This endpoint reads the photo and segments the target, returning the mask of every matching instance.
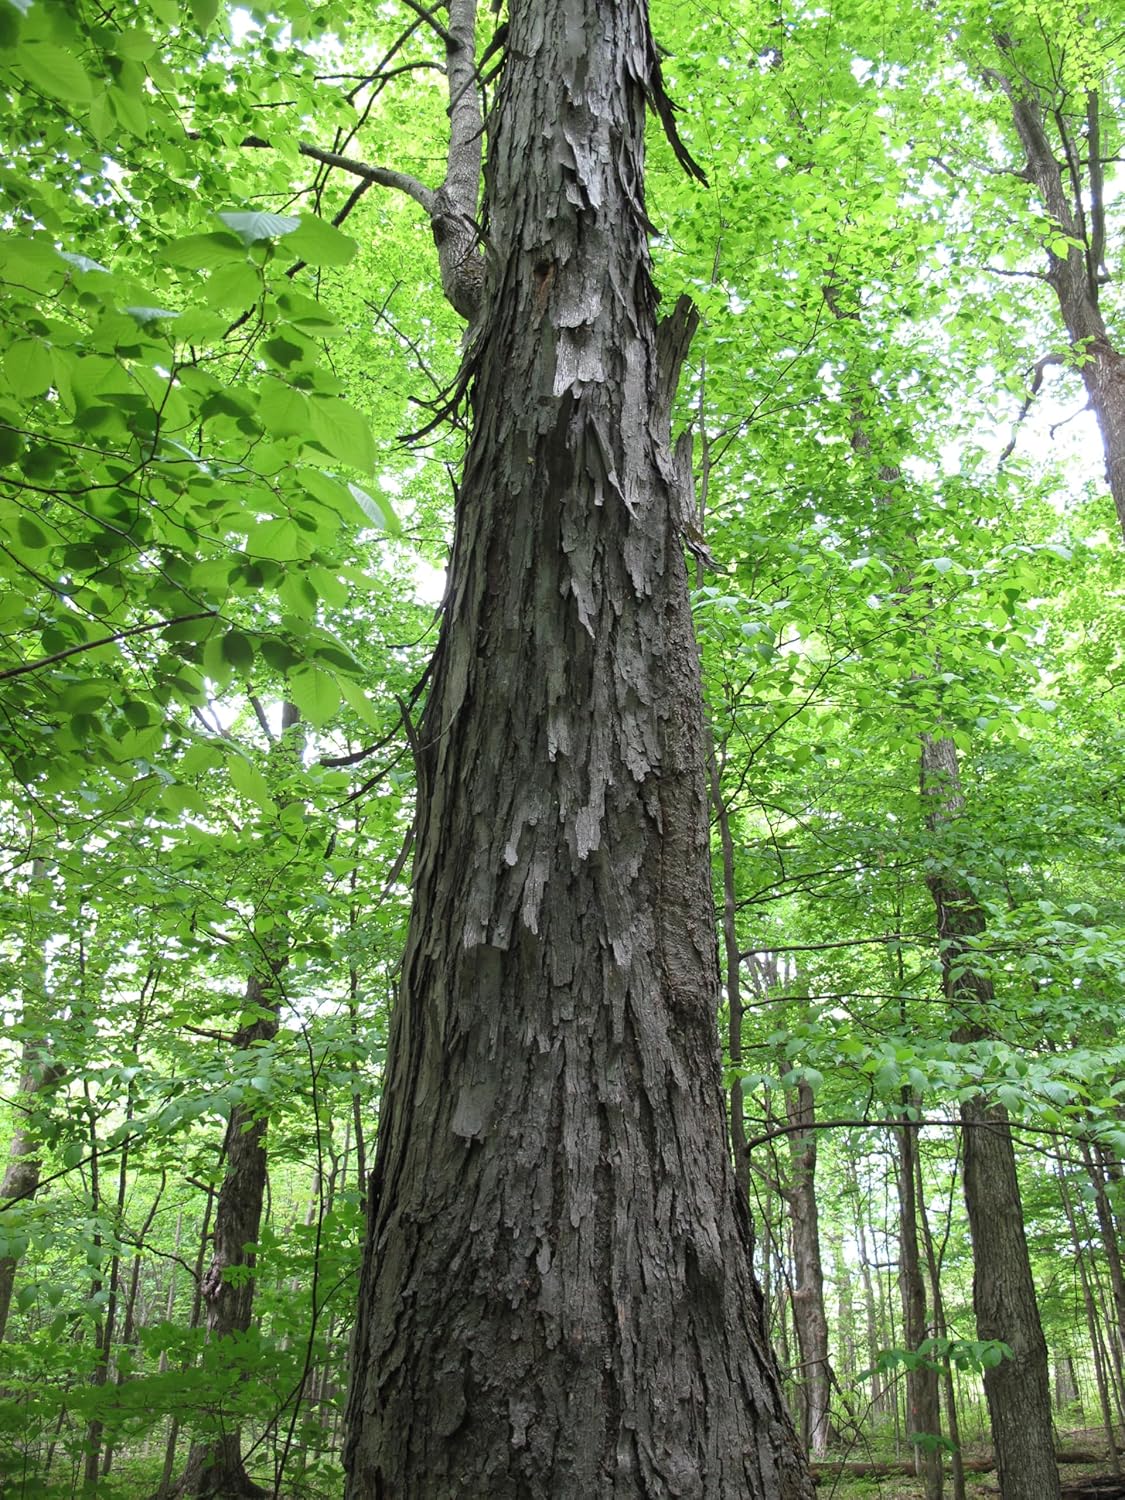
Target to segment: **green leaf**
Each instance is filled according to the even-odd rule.
[[[287,678],[287,692],[302,714],[315,728],[321,728],[331,720],[339,710],[342,694],[341,687],[333,676],[315,667],[305,665],[295,669]]]
[[[283,381],[273,377],[264,377],[259,388],[259,417],[272,436],[281,437],[303,435],[309,428],[308,402],[305,396]]]
[[[164,320],[172,319],[180,317],[178,311],[157,307],[135,306],[125,306],[124,311],[137,322],[144,326]]]
[[[312,396],[309,403],[310,422],[313,435],[332,456],[356,469],[368,472],[374,471],[376,451],[368,422],[346,402],[334,397]]]
[[[16,395],[26,398],[36,397],[45,393],[53,384],[53,364],[49,348],[38,339],[20,339],[10,346],[4,356],[4,370],[13,391]]]
[[[17,54],[18,62],[29,81],[44,92],[68,104],[90,102],[93,93],[89,77],[81,63],[70,53],[51,43],[37,40],[21,43]]]
[[[294,216],[273,214],[265,211],[223,211],[217,216],[248,245],[281,237],[292,233],[300,227],[301,220]]]
[[[86,272],[98,272],[106,274],[110,274],[107,267],[96,261],[82,254],[58,249],[57,255],[81,271]]]
[[[286,246],[308,263],[314,265],[344,265],[353,258],[358,247],[355,240],[315,215],[301,215],[298,228],[288,237]]]
[[[221,644],[222,658],[236,670],[245,674],[252,669],[254,658],[254,647],[250,639],[240,631],[232,629],[223,636]]]
[[[401,535],[401,527],[392,510],[381,500],[373,497],[356,484],[349,482],[348,489],[365,516],[373,525],[394,535]]]
[[[259,271],[244,260],[221,266],[212,271],[207,283],[204,296],[209,308],[232,308],[240,311],[255,306],[262,294],[262,283]]]
[[[245,759],[238,755],[232,755],[227,763],[231,782],[239,793],[271,814],[275,814],[277,810],[276,805],[264,776]]]
[[[175,266],[185,269],[211,269],[235,260],[245,260],[245,246],[237,236],[220,231],[189,235],[174,240],[160,252],[163,259]]]
[[[342,676],[337,681],[340,692],[362,721],[369,727],[376,730],[382,729],[383,725],[365,692],[359,685]]]
[[[218,13],[219,5],[219,0],[190,0],[190,9],[196,24],[201,31],[206,31],[214,21]]]

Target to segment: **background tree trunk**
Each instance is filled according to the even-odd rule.
[[[14,1103],[18,1112],[8,1151],[8,1158],[0,1188],[0,1199],[5,1203],[32,1199],[38,1191],[41,1168],[38,1141],[33,1121],[36,1105],[56,1087],[63,1077],[63,1067],[51,1059],[45,1033],[47,1022],[46,963],[42,934],[37,931],[33,918],[37,905],[49,899],[50,886],[45,877],[46,863],[39,857],[32,862],[27,901],[28,915],[22,965],[22,1022],[25,1038],[22,1049],[18,1095]],[[18,1262],[14,1255],[0,1256],[0,1342],[5,1336],[11,1305]]]
[[[820,1458],[828,1452],[830,1415],[830,1376],[828,1334],[815,1181],[817,1153],[813,1088],[803,1079],[787,1095],[788,1123],[802,1127],[790,1133],[790,1176],[785,1195],[789,1207],[793,1249],[793,1310],[801,1363],[801,1393],[803,1434],[810,1456]]]
[[[979,1096],[962,1102],[965,1198],[974,1255],[973,1300],[979,1339],[1004,1341],[1013,1354],[983,1373],[1003,1500],[1048,1500],[1059,1495],[1059,1479],[1054,1452],[1048,1362],[1025,1235],[1013,1144],[1005,1110]],[[962,1019],[953,1039],[964,1042],[987,1036],[985,1019],[994,1000],[991,981],[977,971],[969,941],[984,932],[984,916],[970,890],[951,875],[944,862],[926,878],[935,906],[947,1000]],[[963,805],[957,752],[952,740],[925,735],[922,748],[922,794],[933,799],[928,819],[934,830],[958,817]]]
[[[1109,278],[1105,268],[1106,228],[1099,97],[1093,90],[1086,95],[1085,158],[1080,164],[1088,183],[1087,202],[1077,190],[1080,148],[1067,121],[1063,99],[1043,101],[1038,85],[1022,70],[1019,44],[1001,36],[997,41],[1008,71],[992,74],[1008,98],[1016,130],[1026,157],[1026,177],[1034,184],[1051,219],[1071,243],[1061,255],[1057,253],[1058,236],[1049,237],[1046,249],[1048,268],[1046,278],[1054,292],[1078,368],[1101,433],[1107,478],[1123,533],[1125,529],[1125,358],[1112,341],[1100,305],[1100,288]],[[1056,148],[1047,131],[1045,102],[1061,138]],[[1067,191],[1060,160],[1067,162],[1075,191]]]
[[[461,490],[447,607],[422,729],[415,898],[377,1146],[354,1356],[346,1460],[351,1500],[604,1496],[797,1497],[812,1493],[763,1335],[745,1204],[737,1196],[725,1143],[715,1019],[718,988],[710,878],[705,737],[670,446],[669,407],[693,318],[682,305],[657,338],[645,233],[642,145],[646,94],[667,112],[644,4],[632,0],[512,4],[506,59],[489,160],[489,238],[496,258],[474,348],[473,430]]]
[[[918,1231],[918,1198],[916,1187],[917,1128],[911,1125],[904,1109],[903,1124],[897,1132],[899,1149],[897,1181],[900,1209],[900,1238],[899,1275],[903,1312],[903,1342],[908,1351],[916,1351],[929,1334],[925,1290]],[[909,1432],[932,1437],[940,1434],[937,1368],[924,1366],[906,1371]],[[924,1478],[926,1500],[940,1500],[943,1490],[941,1454],[937,1448],[914,1442],[916,1472]],[[903,1103],[909,1105],[916,1102],[907,1095]]]

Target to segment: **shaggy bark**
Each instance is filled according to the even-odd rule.
[[[1049,1500],[1058,1496],[1059,1484],[1052,1439],[1052,1417],[1046,1344],[1040,1321],[1024,1228],[1013,1143],[1005,1109],[978,1095],[961,1104],[964,1147],[964,1193],[974,1254],[973,1300],[979,1339],[1004,1341],[1013,1353],[983,1374],[1003,1500]],[[985,930],[984,916],[972,893],[941,861],[926,880],[935,904],[947,1000],[963,1020],[953,1039],[964,1042],[987,1036],[987,1017],[994,1000],[991,981],[977,971],[971,942]],[[956,749],[951,739],[926,736],[922,748],[922,791],[930,801],[929,824],[935,831],[960,816],[963,804]]]
[[[706,746],[669,433],[669,405],[694,318],[683,305],[657,334],[645,233],[642,145],[646,96],[667,111],[641,0],[514,0],[486,180],[491,270],[473,349],[472,436],[464,471],[445,617],[421,732],[415,903],[393,1028],[355,1336],[346,1459],[350,1500],[636,1496],[795,1500],[812,1494],[761,1329],[760,1299],[750,1268],[748,1219],[726,1154],[715,1020],[718,988],[709,869]]]

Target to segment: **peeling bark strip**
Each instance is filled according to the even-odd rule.
[[[642,142],[646,93],[656,90],[655,54],[642,0],[511,0],[508,53],[488,161],[490,270],[476,347],[472,437],[463,480],[447,610],[422,729],[415,904],[392,1038],[354,1348],[346,1459],[349,1500],[509,1500],[688,1497],[700,1500],[806,1500],[812,1493],[763,1336],[746,1222],[725,1148],[715,1017],[718,992],[709,869],[706,751],[668,429],[677,358],[693,321],[683,305],[658,337],[644,226]]]

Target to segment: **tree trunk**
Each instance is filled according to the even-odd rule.
[[[50,888],[43,859],[37,858],[33,860],[28,895],[28,919],[24,949],[22,981],[22,1024],[26,1039],[23,1044],[17,1097],[12,1101],[17,1111],[17,1122],[10,1141],[8,1159],[0,1189],[0,1199],[4,1204],[33,1199],[38,1190],[41,1168],[38,1140],[34,1126],[36,1103],[54,1089],[64,1075],[61,1065],[51,1060],[45,1036],[47,1018],[46,969],[44,953],[45,934],[36,931],[32,918],[38,902],[49,900]],[[11,1306],[18,1261],[14,1255],[0,1256],[0,1343],[4,1339]]]
[[[225,1141],[225,1167],[216,1210],[212,1257],[201,1283],[209,1344],[246,1333],[251,1326],[254,1292],[254,1270],[266,1180],[266,1117],[238,1104],[231,1109]],[[186,1497],[262,1497],[267,1493],[247,1476],[242,1457],[240,1430],[236,1427],[192,1443],[184,1473],[171,1494]],[[275,1038],[278,1026],[277,1000],[271,984],[281,966],[279,962],[269,981],[252,974],[247,984],[244,1005],[254,1016],[233,1037],[232,1046],[239,1050]]]
[[[645,95],[670,119],[642,0],[514,0],[488,163],[489,282],[470,356],[476,379],[446,611],[421,732],[414,908],[392,1031],[354,1346],[346,1462],[350,1500],[636,1496],[793,1500],[813,1493],[782,1399],[750,1264],[750,1230],[726,1151],[716,1028],[718,985],[710,876],[705,727],[681,546],[668,420],[677,371],[694,319],[683,305],[657,334],[642,201]]]
[[[915,1152],[915,1169],[916,1203],[928,1270],[935,1336],[943,1340],[948,1337],[941,1283],[941,1264],[930,1227],[923,1185],[920,1156]],[[948,1437],[953,1446],[951,1457],[951,1475],[954,1500],[966,1500],[961,1433],[952,1361],[947,1353],[941,1360],[943,1385],[945,1393]]]
[[[1056,1165],[1061,1198],[1070,1231],[1082,1291],[1100,1406],[1114,1474],[1120,1475],[1121,1469],[1116,1447],[1115,1429],[1110,1399],[1098,1317],[1086,1265],[1086,1259],[1061,1161]],[[1068,1355],[1072,1388],[1077,1395],[1072,1358]]]
[[[899,1149],[897,1181],[900,1210],[900,1238],[899,1275],[903,1312],[904,1347],[915,1352],[929,1335],[925,1288],[918,1232],[918,1199],[916,1185],[917,1127],[909,1124],[904,1111],[904,1122],[897,1132]],[[926,1500],[941,1500],[943,1489],[941,1453],[933,1444],[917,1441],[916,1437],[933,1438],[940,1434],[938,1374],[931,1361],[920,1367],[907,1370],[906,1379],[909,1432],[914,1442],[915,1472],[923,1477]]]
[[[1071,243],[1063,256],[1055,252],[1060,236],[1050,235],[1046,248],[1048,267],[1046,279],[1054,291],[1070,345],[1101,433],[1107,478],[1123,533],[1125,529],[1125,358],[1111,341],[1099,303],[1100,285],[1109,279],[1104,262],[1106,248],[1104,186],[1104,165],[1100,158],[1099,98],[1095,91],[1087,94],[1085,129],[1087,158],[1083,163],[1089,185],[1087,202],[1066,188],[1060,158],[1076,168],[1078,147],[1060,104],[1052,113],[1061,137],[1058,147],[1049,138],[1042,98],[1020,67],[1019,46],[1003,36],[997,42],[1012,71],[993,75],[1005,92],[1026,158],[1026,176],[1035,186],[1050,217]]]
[[[814,1127],[814,1098],[812,1088],[803,1079],[787,1095],[788,1124],[803,1127],[790,1133],[790,1176],[785,1195],[789,1207],[793,1250],[793,1311],[801,1364],[801,1403],[803,1436],[811,1457],[820,1458],[828,1452],[830,1416],[830,1379],[828,1334],[815,1181],[817,1137]]]
[[[870,1410],[873,1418],[877,1419],[887,1414],[888,1405],[886,1388],[876,1367],[882,1347],[879,1331],[878,1313],[867,1246],[867,1232],[858,1179],[853,1161],[845,1160],[844,1171],[848,1196],[853,1212],[853,1221],[864,1300],[866,1344],[866,1364],[870,1372]]]
[[[1013,1144],[1005,1110],[978,1095],[961,1104],[964,1144],[964,1193],[974,1254],[973,1300],[979,1339],[1006,1342],[1013,1354],[983,1373],[1003,1500],[1051,1500],[1059,1494],[1059,1482],[1053,1447],[1049,1370],[1025,1235]],[[977,972],[971,941],[985,930],[984,916],[972,893],[942,862],[926,879],[935,904],[947,1001],[962,1020],[954,1040],[968,1041],[986,1036],[986,1019],[994,1002],[991,980]],[[935,830],[959,816],[963,806],[956,749],[951,739],[925,736],[922,748],[922,791],[932,801],[928,821]]]

